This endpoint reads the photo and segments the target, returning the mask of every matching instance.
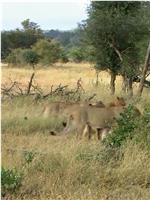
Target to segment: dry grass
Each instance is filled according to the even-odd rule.
[[[60,124],[56,121],[45,121],[40,114],[43,107],[43,103],[33,104],[31,99],[23,99],[10,100],[6,101],[2,104],[2,166],[9,169],[16,168],[19,172],[23,172],[23,180],[21,188],[15,193],[11,194],[7,194],[8,199],[49,200],[125,200],[149,200],[150,194],[150,161],[149,152],[137,144],[134,144],[130,141],[121,149],[117,161],[113,156],[107,160],[108,153],[101,143],[94,139],[89,142],[85,140],[77,141],[74,135],[65,137],[49,135],[49,129],[54,126],[59,128]],[[78,78],[82,77],[83,83],[83,87],[90,93],[97,92],[97,98],[106,101],[110,101],[110,96],[108,91],[109,75],[105,72],[100,73],[100,86],[96,89],[92,83],[95,78],[95,73],[88,64],[75,64],[69,63],[61,66],[58,63],[54,68],[50,67],[46,69],[38,69],[36,73],[36,81],[43,87],[47,89],[52,84],[58,85],[59,83],[68,84],[72,87],[74,87]],[[9,83],[9,77],[13,80],[17,80],[25,84],[33,71],[29,69],[7,68],[2,68],[2,83]],[[25,151],[34,153],[34,158],[31,163],[27,164],[24,154]],[[120,94],[121,78],[117,77],[117,93]],[[143,99],[148,99],[149,95],[145,89]],[[26,115],[29,120],[23,120]]]
[[[96,92],[99,98],[104,96],[106,101],[109,96],[109,87],[110,77],[109,73],[104,71],[99,73],[99,87],[97,88],[93,87],[95,83],[96,79],[95,69],[94,71],[92,64],[84,63],[78,64],[74,63],[70,63],[64,64],[58,63],[53,66],[43,67],[37,67],[36,71],[35,82],[39,84],[42,88],[49,89],[51,85],[57,86],[61,83],[64,85],[69,85],[70,88],[75,87],[76,87],[77,80],[81,77],[82,79],[84,89],[88,92]],[[2,71],[2,83],[6,84],[10,84],[10,80],[16,80],[22,83],[23,85],[27,83],[33,71],[28,66],[26,69],[18,68],[13,68],[5,66],[3,66]],[[120,94],[122,82],[122,78],[121,76],[117,76],[116,83],[117,87],[116,88],[116,94]],[[148,98],[150,98],[150,94],[149,89],[144,88],[143,97]],[[134,84],[134,88],[135,94],[138,86],[138,84]]]

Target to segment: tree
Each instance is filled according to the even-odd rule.
[[[97,69],[102,70],[106,69],[110,72],[111,76],[110,88],[113,95],[115,91],[115,78],[118,73],[125,75],[129,78],[131,84],[132,82],[133,72],[138,71],[139,66],[138,53],[137,43],[147,34],[149,34],[149,22],[145,16],[146,15],[148,16],[147,8],[150,6],[149,2],[99,2],[93,1],[88,11],[89,17],[86,22],[85,30],[86,30],[88,38],[95,49],[95,60]],[[131,61],[134,60],[134,62]]]
[[[38,63],[39,59],[39,57],[37,53],[32,50],[28,49],[30,50],[26,50],[24,51],[22,56],[23,56],[24,61],[28,64],[30,64],[33,68],[34,69],[35,69],[35,65]]]
[[[144,85],[145,77],[146,79],[146,74],[148,70],[150,57],[150,41],[149,43],[146,55],[145,60],[144,66],[142,74],[142,76],[139,86],[138,91],[138,95],[141,96],[142,94],[143,89]]]
[[[47,64],[51,64],[57,62],[60,57],[61,52],[61,48],[59,43],[57,41],[48,39],[49,40],[45,39],[42,39],[38,41],[37,42],[33,47],[33,49],[40,57],[40,62],[47,65]]]
[[[23,26],[23,30],[15,29],[17,30],[9,31],[3,31],[1,35],[1,45],[2,59],[5,60],[5,59],[9,54],[12,50],[13,49],[21,48],[23,49],[28,48],[32,48],[30,47],[38,41],[38,40],[43,38],[44,36],[41,30],[37,24],[33,22],[28,21],[30,20],[26,20],[22,22]]]
[[[41,35],[42,34],[42,30],[41,30],[39,25],[37,23],[29,21],[31,20],[29,19],[27,19],[22,22],[21,23],[23,27],[23,29],[25,32],[29,32],[35,34]]]

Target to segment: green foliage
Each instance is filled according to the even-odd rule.
[[[34,67],[34,65],[38,63],[39,59],[39,57],[37,53],[30,49],[23,49],[19,48],[17,49],[13,49],[9,55],[7,56],[6,60],[9,64],[20,65],[30,64],[31,65]]]
[[[1,47],[2,57],[3,61],[9,54],[13,49],[22,48],[31,48],[32,45],[36,43],[39,39],[43,38],[44,36],[41,30],[37,24],[33,22],[29,22],[31,21],[28,19],[22,22],[23,28],[23,30],[18,29],[10,31],[3,31],[1,34]]]
[[[79,62],[83,61],[84,59],[84,52],[82,48],[78,47],[73,47],[75,48],[70,49],[68,54],[69,54],[70,59],[73,61],[78,63]]]
[[[24,31],[29,32],[35,34],[41,35],[42,34],[42,30],[41,30],[39,25],[37,23],[29,21],[31,20],[29,19],[27,19],[22,22],[21,23],[23,27]]]
[[[33,50],[40,56],[40,62],[44,64],[51,64],[57,62],[60,57],[61,49],[60,45],[57,41],[53,40],[42,39],[40,40],[33,46]]]
[[[138,143],[144,148],[150,149],[150,135],[149,131],[150,127],[150,106],[149,104],[145,106],[145,108],[144,113],[140,116],[137,117],[137,110],[131,105],[130,105],[126,108],[125,108],[123,113],[121,113],[120,117],[117,121],[117,125],[116,126],[110,135],[104,140],[104,144],[107,146],[116,147],[121,147],[127,140],[128,138],[129,140],[131,139],[136,143]]]
[[[103,2],[93,1],[88,11],[89,17],[86,22],[86,29],[89,40],[95,49],[95,60],[97,64],[97,67],[99,70],[108,69],[116,73],[126,73],[127,76],[132,76],[140,69],[138,68],[139,62],[139,50],[137,47],[138,42],[139,42],[149,35],[149,10],[150,4],[147,2],[143,3],[139,2]],[[120,56],[121,54],[123,62],[121,62]]]
[[[25,50],[23,53],[23,58],[26,63],[32,65],[34,68],[34,65],[38,63],[39,59],[39,57],[37,53],[32,50],[28,49],[30,50]]]
[[[60,60],[62,63],[66,63],[70,61],[69,60],[66,52],[62,49],[61,53],[60,54]]]
[[[1,172],[1,178],[2,192],[10,191],[13,192],[18,189],[19,189],[20,185],[21,187],[22,175],[15,170],[12,170],[6,169],[2,167]]]
[[[20,48],[16,49],[13,49],[9,55],[7,56],[6,61],[11,64],[18,65],[20,64],[24,64],[24,61],[23,56],[24,50]]]
[[[131,105],[128,106],[128,107],[123,110],[125,111],[120,114],[120,118],[117,121],[117,125],[114,129],[112,133],[104,140],[104,143],[109,146],[118,147],[120,147],[124,141],[125,142],[128,139],[132,139],[135,133],[134,131],[137,127],[137,122],[135,110],[133,106]]]
[[[46,31],[44,34],[46,38],[49,38],[54,39],[60,42],[62,46],[63,45],[64,47],[71,46],[72,46],[72,42],[71,42],[75,35],[75,31],[65,31],[55,30],[51,29],[53,30]]]
[[[149,132],[150,128],[150,104],[148,103],[149,104],[145,104],[144,109],[143,116],[142,114],[141,121],[140,119],[137,123],[138,125],[135,131],[135,134],[134,139],[135,143],[139,143],[143,149],[144,148],[150,150],[150,130]]]

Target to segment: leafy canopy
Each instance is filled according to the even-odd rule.
[[[129,74],[132,72],[128,70],[127,66],[131,67],[136,68],[139,63],[138,56],[139,58],[137,44],[145,36],[149,33],[149,21],[148,19],[150,2],[103,2],[93,1],[91,5],[88,10],[89,18],[87,19],[85,29],[86,29],[89,40],[95,49],[95,59],[96,65],[98,69],[108,69],[116,73],[124,71]],[[133,70],[135,74],[136,70]]]

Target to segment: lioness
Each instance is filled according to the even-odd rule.
[[[45,105],[43,110],[42,112],[44,117],[57,117],[59,115],[65,115],[66,112],[63,111],[66,109],[70,110],[75,109],[79,107],[87,106],[96,107],[105,107],[104,103],[102,101],[98,101],[98,102],[91,104],[93,103],[83,102],[51,102]]]
[[[75,109],[70,109],[68,113],[68,118],[67,125],[64,131],[64,133],[66,133],[77,130],[78,137],[87,134],[89,139],[90,139],[93,132],[96,132],[98,136],[98,139],[106,137],[107,134],[110,133],[111,128],[114,123],[118,117],[119,117],[121,112],[123,112],[124,108],[123,106],[113,107],[106,107],[102,108],[87,106],[82,106],[84,107],[79,107]],[[135,107],[134,109],[135,113],[135,117],[140,115],[140,111]],[[67,112],[67,111],[68,110],[64,111]]]
[[[100,108],[101,106],[101,108],[106,106],[105,105],[102,101],[101,101],[99,101],[95,103],[89,103],[89,106],[99,107]]]
[[[107,106],[109,107],[113,107],[124,106],[126,105],[126,103],[123,97],[119,97],[117,96],[114,101],[110,102]]]
[[[92,135],[97,134],[98,141],[99,140],[104,140],[107,136],[107,135],[111,133],[111,129],[110,127],[106,127],[102,128],[93,129],[90,123],[88,121],[87,124],[86,124],[82,134],[82,136],[88,136],[88,139],[91,139]]]
[[[77,130],[79,136],[81,136],[89,121],[91,129],[96,129],[94,130],[98,131],[98,135],[100,135],[100,130],[104,130],[102,129],[111,125],[108,124],[111,124],[114,120],[116,116],[116,113],[120,113],[120,109],[122,110],[122,107],[119,105],[124,105],[125,103],[120,104],[122,103],[119,102],[123,102],[123,98],[119,98],[118,96],[114,104],[119,106],[121,107],[117,109],[114,109],[114,105],[110,108],[106,107],[102,101],[93,104],[85,102],[81,103],[76,103],[56,102],[50,103],[45,107],[44,112],[44,116],[47,117],[52,116],[56,116],[60,115],[66,118],[66,121],[63,122],[63,125],[67,125],[66,126],[63,132],[63,133],[67,133],[72,131]],[[90,138],[91,133],[88,133]],[[113,105],[112,103],[110,104]]]
[[[63,110],[67,107],[69,107],[76,104],[71,103],[61,102],[51,102],[47,104],[44,106],[43,112],[43,116],[46,117],[57,117],[59,114],[63,112]]]
[[[65,133],[71,132],[72,131],[77,130],[78,136],[81,136],[84,130],[87,123],[89,123],[91,128],[97,130],[97,129],[101,129],[107,127],[111,127],[111,125],[114,121],[116,117],[118,117],[121,112],[124,109],[121,107],[117,107],[107,108],[109,107],[100,108],[92,106],[84,106],[74,109],[70,109],[69,111],[65,110],[65,112],[68,112],[68,116],[67,126],[65,129]]]

